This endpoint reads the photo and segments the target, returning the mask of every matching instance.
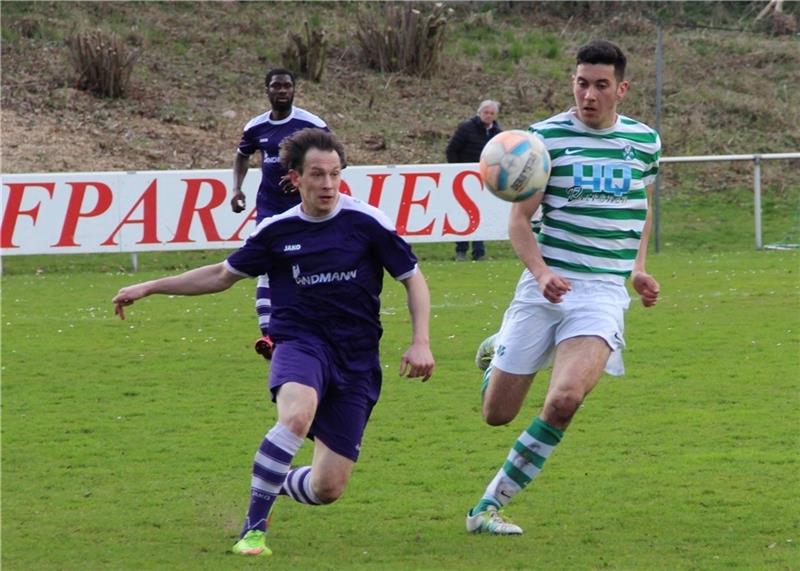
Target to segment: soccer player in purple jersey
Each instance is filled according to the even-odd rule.
[[[313,127],[329,130],[325,122],[317,116],[301,108],[293,106],[295,87],[293,73],[286,69],[278,68],[267,71],[265,85],[271,109],[249,121],[245,126],[236,154],[233,167],[233,195],[230,202],[234,213],[245,211],[246,200],[241,188],[248,169],[250,156],[257,151],[261,151],[261,166],[262,176],[256,199],[256,224],[266,217],[281,213],[300,203],[300,197],[290,183],[286,171],[279,161],[279,146],[283,139],[304,128]],[[266,274],[259,277],[256,293],[256,310],[262,335],[255,345],[256,351],[267,359],[271,358],[273,342],[269,334],[269,324],[271,316],[271,307],[269,279]]]
[[[429,345],[430,300],[427,285],[409,245],[397,234],[390,220],[377,209],[338,192],[346,154],[333,134],[317,129],[305,129],[283,140],[280,157],[301,197],[301,204],[281,214],[264,219],[242,247],[223,262],[179,274],[122,288],[112,300],[120,317],[124,319],[124,307],[150,294],[195,295],[224,291],[241,279],[269,273],[273,284],[273,316],[270,331],[276,342],[268,384],[277,408],[277,423],[268,431],[256,453],[252,472],[250,504],[240,539],[232,550],[241,555],[271,555],[265,541],[270,511],[278,495],[286,495],[298,502],[314,505],[332,503],[342,495],[359,454],[362,435],[382,387],[378,345],[382,332],[379,314],[384,269],[405,286],[412,327],[411,344],[401,358],[400,375],[427,380],[433,372],[434,360]],[[306,436],[315,438],[312,465],[292,468],[291,464]]]

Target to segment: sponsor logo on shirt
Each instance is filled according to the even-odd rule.
[[[298,251],[302,248],[300,244],[288,244],[286,245],[285,245],[283,250],[284,252],[293,251]]]
[[[572,164],[573,176],[573,184],[568,190],[568,201],[581,200],[596,202],[625,202],[625,197],[631,189],[632,181],[632,169],[630,165],[625,163],[612,163],[602,164],[589,162],[587,163],[580,162]]]
[[[627,202],[627,198],[624,196],[614,196],[613,194],[599,193],[595,193],[591,190],[582,188],[579,186],[574,186],[567,189],[567,199],[568,203],[579,201],[610,204],[622,204]]]
[[[278,163],[279,161],[279,157],[277,156],[271,157],[265,154],[263,159],[263,163],[265,164],[269,164]]]
[[[259,141],[260,142],[264,143],[269,141],[269,138],[267,137],[263,137],[265,138],[260,138]]]
[[[298,264],[294,264],[292,268],[294,278],[296,283],[301,286],[350,281],[357,278],[357,269],[343,271],[325,272],[303,275]]]

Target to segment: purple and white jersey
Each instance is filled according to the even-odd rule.
[[[322,218],[314,218],[305,214],[299,205],[285,212],[263,220],[241,248],[227,258],[226,262],[229,272],[252,277],[268,273],[270,277],[272,314],[269,335],[278,343],[286,339],[312,337],[320,340],[340,355],[345,356],[351,369],[357,369],[360,362],[366,369],[375,365],[382,329],[379,316],[384,267],[396,280],[404,280],[417,272],[417,260],[408,244],[399,236],[390,220],[379,210],[359,200],[340,193],[337,206],[332,213]]]
[[[325,122],[319,117],[299,107],[293,107],[289,116],[279,121],[271,119],[271,110],[251,119],[245,126],[237,152],[248,157],[257,151],[261,150],[261,166],[262,176],[257,196],[257,223],[268,216],[283,212],[300,203],[299,192],[285,192],[281,189],[280,180],[287,172],[279,162],[279,146],[282,140],[295,132],[308,127],[314,127],[329,131]]]

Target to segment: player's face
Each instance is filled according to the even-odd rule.
[[[294,84],[290,75],[275,75],[270,79],[270,83],[267,87],[267,94],[272,110],[283,113],[288,111],[292,108],[294,93]]]
[[[331,213],[338,203],[341,178],[341,162],[338,154],[334,151],[323,151],[312,147],[306,152],[302,174],[294,170],[289,171],[292,184],[297,187],[301,195],[303,211],[310,216],[321,217]]]
[[[628,81],[617,82],[614,73],[614,66],[609,64],[584,64],[577,65],[576,73],[572,78],[574,94],[578,118],[589,127],[595,129],[605,129],[611,127],[615,123],[617,113],[616,108],[618,103],[623,99],[628,87]]]

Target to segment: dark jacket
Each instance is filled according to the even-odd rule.
[[[446,149],[446,155],[448,163],[467,163],[478,162],[483,148],[488,141],[502,130],[496,121],[487,129],[481,121],[479,116],[475,115],[471,118],[460,123],[448,143]]]

